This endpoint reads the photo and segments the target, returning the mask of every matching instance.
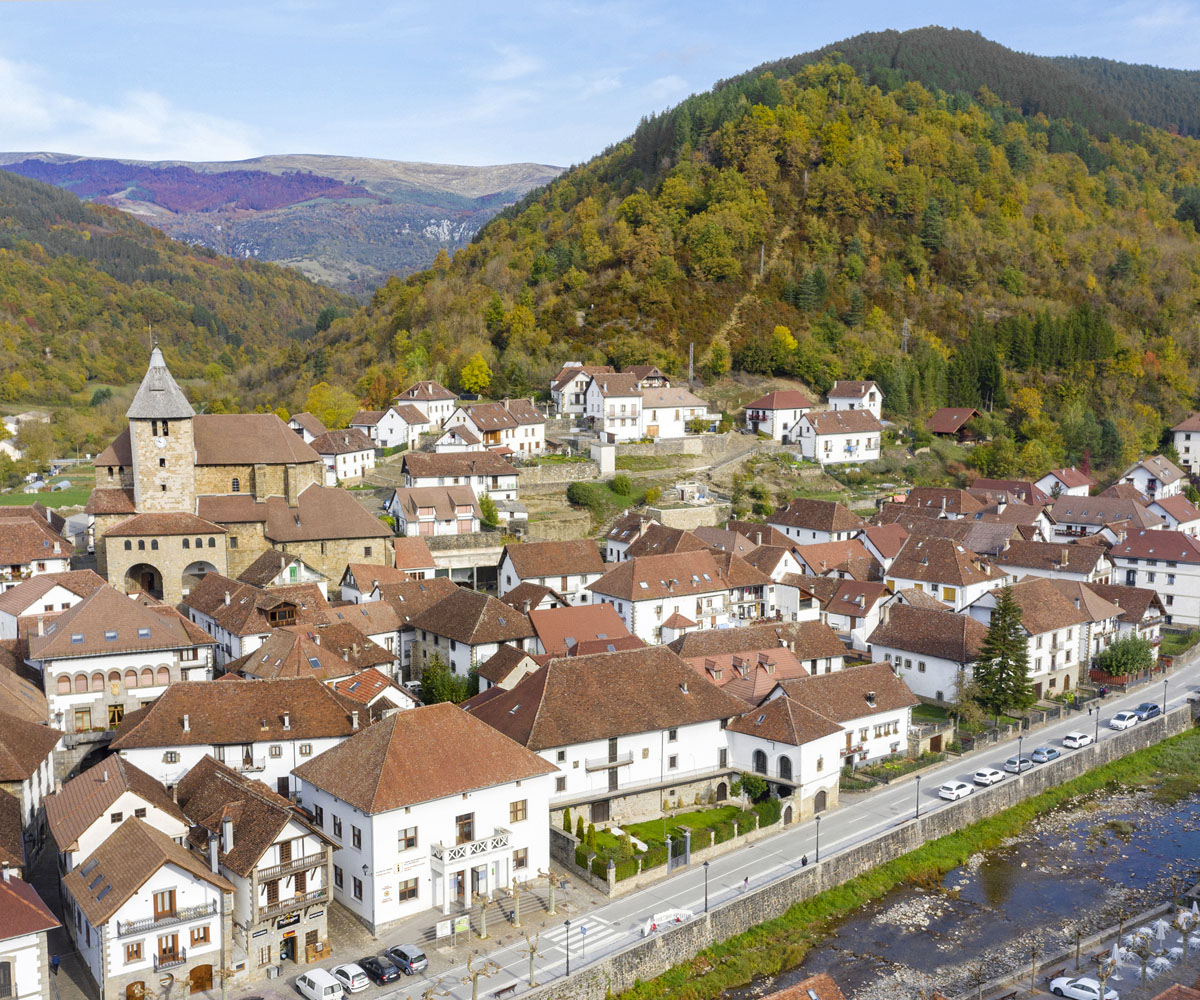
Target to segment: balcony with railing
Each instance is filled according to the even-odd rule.
[[[217,903],[215,899],[208,902],[189,907],[179,908],[167,914],[130,921],[118,921],[117,926],[118,937],[140,934],[172,925],[213,915],[217,912]]]
[[[492,835],[452,845],[445,845],[440,842],[431,844],[430,850],[432,860],[444,863],[467,860],[496,851],[508,851],[511,836],[510,831],[497,827]]]
[[[317,889],[280,899],[257,908],[259,921],[314,903],[327,902],[329,898],[327,887],[322,887]]]
[[[289,861],[266,868],[258,869],[257,874],[260,881],[279,878],[298,871],[320,867],[324,867],[328,858],[328,852],[322,851],[315,853],[293,858]]]
[[[245,757],[230,763],[230,765],[240,772],[256,772],[265,770],[266,766],[266,757]]]
[[[601,757],[585,759],[585,770],[593,771],[633,764],[633,751],[629,750],[623,753]]]
[[[153,956],[153,964],[155,972],[162,971],[180,966],[186,964],[187,958],[187,951],[186,947],[182,947],[176,952],[158,953]]]

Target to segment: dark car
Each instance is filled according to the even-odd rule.
[[[396,964],[387,956],[372,956],[361,959],[358,964],[375,984],[381,985],[398,980],[400,976],[400,971]]]
[[[428,959],[418,946],[411,944],[403,944],[388,949],[386,955],[407,975],[425,971],[428,967]]]
[[[1157,716],[1161,714],[1161,709],[1159,705],[1155,703],[1141,703],[1133,710],[1141,722]]]

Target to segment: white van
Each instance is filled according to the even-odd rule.
[[[296,979],[296,986],[299,992],[309,1000],[344,1000],[345,994],[342,984],[335,979],[330,972],[318,968],[303,973]]]

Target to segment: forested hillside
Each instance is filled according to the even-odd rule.
[[[319,352],[295,346],[283,364],[250,371],[247,384],[272,387],[258,401],[295,404],[315,374],[381,398],[411,378],[430,375],[457,386],[460,367],[478,351],[494,369],[493,393],[539,391],[563,359],[652,362],[683,371],[689,343],[708,378],[729,368],[797,375],[820,392],[838,377],[879,379],[893,414],[918,421],[941,404],[992,406],[1002,462],[1073,461],[1114,464],[1158,443],[1163,425],[1191,407],[1200,348],[1194,311],[1200,296],[1200,247],[1193,219],[1200,217],[1200,148],[1195,141],[1144,128],[1137,139],[1101,137],[1068,120],[1025,114],[985,88],[973,98],[907,82],[888,92],[864,82],[848,64],[824,60],[787,77],[750,73],[641,123],[633,136],[502,213],[471,246],[420,275],[383,286],[366,309],[331,326]],[[726,323],[739,299],[738,323]]]
[[[1063,56],[1052,59],[1057,66],[1095,92],[1120,105],[1134,120],[1191,136],[1200,136],[1200,71],[1170,69],[1141,64],[1129,64],[1096,57]]]
[[[324,310],[326,323],[335,311],[351,309],[350,299],[279,266],[218,258],[214,253],[182,244],[116,210],[87,204],[59,189],[0,170],[0,401],[23,404],[86,403],[98,386],[134,383],[145,373],[150,325],[157,331],[176,377],[219,379],[246,366],[286,351],[287,345],[311,337]]]

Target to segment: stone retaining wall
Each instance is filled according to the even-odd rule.
[[[728,520],[731,514],[731,506],[727,503],[720,502],[703,505],[683,507],[646,508],[646,513],[668,527],[690,530],[702,526],[716,526]]]
[[[558,462],[535,465],[521,466],[518,470],[518,494],[533,494],[559,492],[569,483],[579,481],[596,481],[600,475],[599,465],[591,460],[584,462]]]
[[[1103,742],[1075,752],[994,787],[986,794],[968,796],[917,819],[904,820],[868,841],[795,871],[771,884],[712,907],[710,911],[593,962],[569,978],[560,978],[525,995],[545,1000],[604,1000],[692,958],[703,949],[784,914],[793,904],[832,888],[940,837],[1009,808],[1030,797],[1134,751],[1140,750],[1193,727],[1192,707],[1188,705],[1115,735]]]

